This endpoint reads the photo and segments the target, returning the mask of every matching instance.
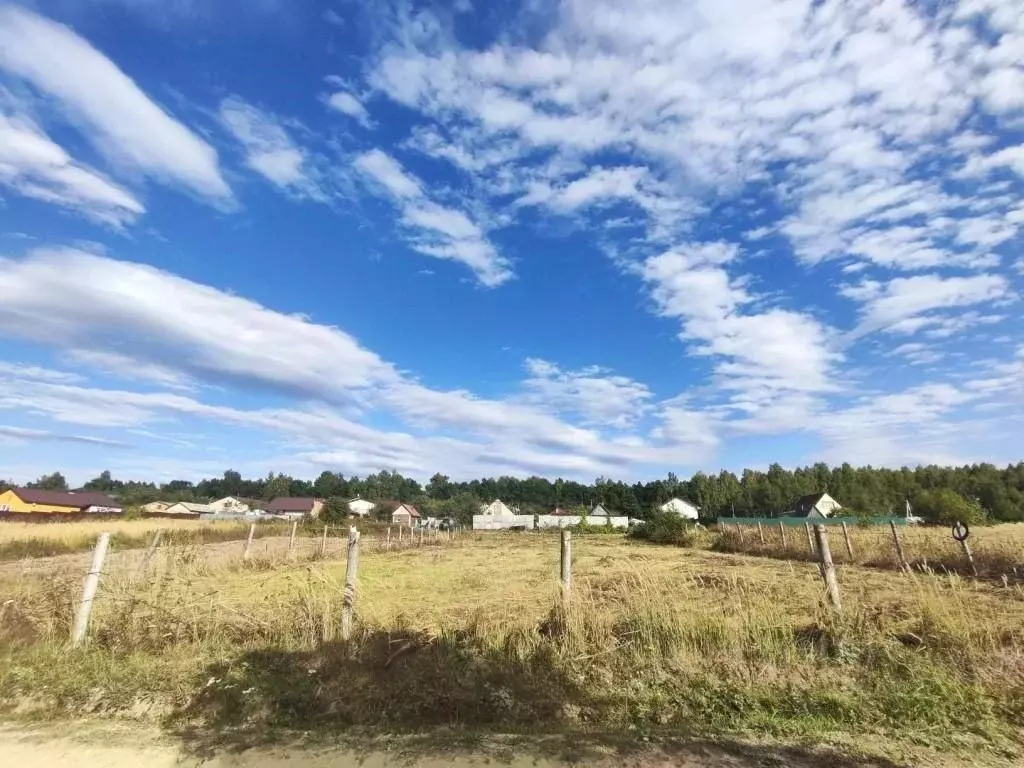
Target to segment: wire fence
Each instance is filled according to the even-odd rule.
[[[947,528],[885,525],[868,526],[834,520],[829,528],[833,556],[836,562],[897,570],[906,569],[955,573],[972,577],[976,571],[979,576],[1016,582],[1024,578],[1024,525],[1006,525],[974,528],[971,532],[966,550]],[[719,550],[792,560],[817,561],[817,556],[809,523],[798,527],[776,521],[771,525],[762,520],[746,525],[723,520],[718,523],[719,538],[712,547]]]

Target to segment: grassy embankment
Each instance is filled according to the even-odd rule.
[[[347,644],[337,640],[343,561],[289,562],[267,559],[213,566],[196,547],[173,547],[160,554],[153,574],[133,584],[116,574],[104,579],[89,648],[73,653],[66,648],[72,605],[82,574],[0,574],[0,699],[11,714],[46,717],[90,712],[156,718],[170,727],[216,734],[283,729],[328,732],[357,728],[404,730],[443,725],[524,733],[755,734],[781,738],[970,749],[977,755],[1019,755],[1024,714],[1024,594],[1019,588],[974,584],[953,575],[897,574],[840,565],[845,611],[834,617],[823,606],[815,566],[631,543],[609,536],[577,537],[574,594],[567,609],[557,596],[557,539],[541,535],[466,535],[453,545],[384,553],[368,542],[361,562],[357,637]]]

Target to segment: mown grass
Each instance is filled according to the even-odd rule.
[[[804,526],[789,526],[785,528],[785,543],[779,525],[763,525],[760,533],[755,525],[739,527],[722,520],[710,545],[718,551],[738,553],[790,560],[815,561],[817,556],[812,552]],[[1002,524],[993,526],[975,526],[968,540],[979,575],[989,578],[1012,581],[1024,580],[1024,524]],[[942,527],[900,526],[897,531],[906,560],[914,569],[970,575],[972,571],[959,543],[952,538],[950,529]],[[891,531],[888,526],[861,526],[851,522],[847,527],[853,553],[852,558],[846,547],[842,527],[828,526],[830,549],[835,562],[857,564],[877,568],[896,569],[900,567]]]
[[[346,643],[337,639],[344,565],[341,560],[256,559],[223,566],[210,563],[198,547],[178,546],[164,549],[145,578],[105,576],[88,649],[72,652],[66,646],[73,601],[80,587],[80,573],[0,576],[0,704],[9,712],[48,717],[100,712],[121,716],[156,717],[175,728],[335,731],[355,726],[402,731],[440,724],[528,733],[581,732],[712,735],[727,732],[816,739],[870,735],[949,748],[959,736],[989,749],[1017,755],[1024,718],[1024,593],[1019,589],[979,585],[954,575],[894,574],[841,565],[844,612],[836,617],[822,605],[820,581],[814,566],[632,543],[608,536],[576,538],[573,593],[566,606],[557,588],[558,543],[554,536],[466,535],[452,544],[385,552],[368,545],[361,561],[356,637]]]

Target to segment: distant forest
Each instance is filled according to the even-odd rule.
[[[631,485],[602,477],[589,484],[560,479],[504,477],[458,482],[436,473],[425,486],[396,472],[384,470],[361,478],[325,471],[313,481],[273,473],[262,479],[244,479],[237,471],[227,470],[222,477],[193,482],[178,480],[163,484],[119,481],[106,472],[85,484],[82,489],[106,492],[130,507],[158,500],[202,502],[229,496],[259,501],[281,496],[314,496],[328,500],[329,516],[345,516],[344,502],[357,496],[380,503],[378,512],[386,515],[397,501],[416,504],[429,514],[450,515],[464,519],[476,512],[480,502],[498,498],[526,513],[548,513],[552,508],[581,509],[600,503],[610,511],[644,519],[660,504],[675,496],[697,505],[705,518],[736,516],[753,517],[776,516],[792,508],[794,501],[804,495],[826,491],[843,505],[844,513],[872,515],[903,514],[908,499],[917,514],[936,521],[950,517],[940,507],[966,503],[975,513],[967,516],[975,520],[1024,521],[1024,462],[1001,469],[989,464],[955,467],[930,466],[894,470],[844,465],[832,468],[822,463],[790,471],[775,463],[765,472],[745,469],[739,476],[725,470],[713,476],[700,472],[685,480],[670,472],[665,479]],[[59,472],[39,478],[31,487],[66,491],[66,480]],[[958,507],[957,516],[966,516]]]

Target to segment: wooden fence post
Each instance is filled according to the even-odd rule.
[[[741,545],[744,543],[744,539],[742,527],[737,523],[736,526],[739,538],[739,541]]]
[[[846,549],[849,557],[852,561],[854,559],[854,555],[851,541],[847,524],[844,520],[841,524],[844,536]]]
[[[289,554],[293,554],[294,553],[297,530],[298,521],[296,519],[293,523],[290,535],[288,550]]]
[[[973,556],[973,554],[966,539],[960,542],[961,546],[970,566],[972,574],[976,579],[978,576],[978,571]]]
[[[763,547],[765,544],[765,540],[761,521],[758,521],[757,525],[760,543]]]
[[[345,582],[343,597],[341,627],[342,639],[347,641],[351,638],[354,607],[356,596],[356,584],[358,564],[360,532],[354,526],[350,526],[349,532]]]
[[[390,525],[387,529],[386,542],[386,551],[390,551],[391,545],[391,539],[392,529]]]
[[[250,555],[250,551],[256,527],[256,523],[252,523],[247,538],[243,553],[243,560],[248,560]]]
[[[92,607],[98,588],[103,564],[109,548],[110,533],[101,533],[98,538],[91,564],[84,581],[82,598],[77,611],[72,636],[72,643],[74,647],[80,646],[85,640],[88,628]]]
[[[571,532],[568,528],[562,528],[561,533],[560,566],[560,577],[563,597],[567,603],[571,595],[571,587],[572,579]]]
[[[814,529],[814,534],[817,545],[820,571],[825,584],[829,602],[833,609],[837,611],[841,610],[841,604],[839,588],[835,570],[829,546],[827,528],[821,524],[815,524]]]
[[[900,539],[894,521],[890,521],[890,526],[894,544],[895,551],[897,555],[898,563],[901,570],[909,571],[909,565],[906,560]]]
[[[812,537],[811,527],[809,523],[805,521],[805,527],[807,535],[809,550],[812,555],[814,554],[814,543]]]
[[[327,550],[328,528],[328,524],[326,522],[324,526],[321,543],[320,554],[322,558],[326,558]]]
[[[145,553],[141,562],[136,572],[136,578],[142,576],[155,553],[159,545],[163,533],[163,529],[158,529],[155,533],[149,547]]]
[[[779,526],[783,548],[788,550],[788,545],[785,527],[785,524],[780,520]]]
[[[424,530],[421,526],[419,533],[419,546],[422,547],[424,543]]]
[[[403,537],[403,526],[399,524],[398,529],[398,543],[400,549]]]

